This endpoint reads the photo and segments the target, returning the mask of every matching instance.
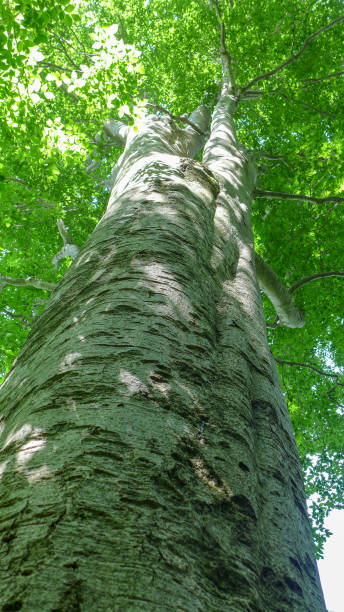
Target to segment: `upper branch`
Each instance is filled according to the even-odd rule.
[[[111,141],[111,144],[121,147],[125,146],[128,134],[130,129],[129,126],[120,121],[116,120],[111,120],[108,122],[103,124],[103,131],[107,139]],[[86,160],[86,173],[90,174],[100,166],[102,162],[100,161],[94,161],[88,156]],[[93,142],[97,145],[101,142],[102,136],[99,132],[96,136]],[[95,149],[93,154],[96,155],[97,153],[97,149]]]
[[[20,278],[4,277],[0,275],[0,285],[28,286],[32,286],[37,288],[46,290],[51,291],[56,287],[55,283],[52,283],[40,280],[33,277]]]
[[[120,121],[115,120],[111,120],[107,123],[103,123],[103,130],[106,136],[112,140],[115,145],[120,146],[125,146],[128,134],[130,129],[129,126]]]
[[[29,185],[22,180],[22,179],[15,177],[3,177],[4,182],[5,181],[18,183],[19,184],[29,191],[34,191],[34,188]],[[49,202],[45,200],[38,196],[37,199],[38,203],[43,206],[51,209],[55,208],[55,204]]]
[[[273,69],[256,77],[249,82],[242,90],[243,93],[248,90],[259,81],[266,80],[270,79],[271,77],[296,61],[306,49],[312,40],[324,32],[328,30],[343,20],[344,20],[344,14],[331,22],[325,26],[324,26],[306,38],[299,52],[295,54],[291,54],[289,58],[277,66]]]
[[[196,132],[205,137],[207,137],[207,134],[200,130],[197,125],[188,119],[188,117],[183,115],[184,116],[177,116],[173,114],[165,108],[155,104],[147,103],[145,106],[152,109],[157,110],[163,113],[168,115],[171,119],[175,121],[179,121],[188,125],[193,128]]]
[[[287,200],[293,200],[309,202],[317,204],[321,204],[329,202],[344,202],[344,197],[338,196],[314,197],[301,194],[291,194],[280,192],[268,191],[256,189],[254,191],[254,198],[280,199]]]
[[[67,229],[65,226],[63,219],[58,219],[57,222],[58,229],[64,244],[61,250],[56,254],[52,260],[52,262],[57,269],[58,265],[58,261],[62,259],[68,257],[75,259],[79,253],[80,250],[78,246],[73,242]]]
[[[319,108],[315,107],[295,98],[293,98],[289,96],[282,92],[278,92],[280,96],[287,100],[288,100],[296,104],[298,104],[310,110],[329,117],[332,118],[337,118],[334,114]]]
[[[248,151],[249,158],[254,162],[256,162],[262,158],[264,158],[271,161],[276,161],[282,163],[287,166],[287,168],[291,170],[293,172],[295,172],[295,170],[285,158],[284,156],[271,154],[267,152],[263,151]]]
[[[290,294],[271,267],[255,252],[255,263],[257,276],[260,287],[271,301],[276,311],[280,325],[295,328],[303,327],[305,324],[305,320],[301,311],[296,308],[292,301]]]
[[[211,118],[211,109],[208,105],[201,105],[197,107],[189,117],[189,123],[184,129],[184,133],[187,138],[187,148],[189,157],[194,157],[203,146],[207,137],[206,137],[201,134],[206,134],[209,130]],[[198,131],[197,132],[193,126],[197,127]]]
[[[297,290],[300,287],[312,281],[320,278],[333,277],[344,277],[344,272],[342,271],[338,271],[334,270],[334,271],[325,272],[321,273],[317,273],[304,278],[298,281],[291,286],[288,290],[290,294]]]
[[[332,378],[336,379],[338,386],[344,386],[344,383],[340,383],[339,380],[338,375],[334,373],[329,373],[319,369],[311,365],[298,362],[294,362],[282,360],[279,359],[274,356],[275,361],[281,365],[294,366],[299,367],[303,367],[311,370],[323,376]]]
[[[305,85],[300,88],[304,89],[309,87],[319,82],[340,76],[344,75],[344,71],[338,71],[340,72],[332,73],[323,77],[315,78],[308,78],[301,80],[306,83]]]
[[[222,77],[223,85],[227,85],[231,89],[235,88],[235,81],[232,69],[232,59],[230,54],[226,46],[226,33],[224,24],[221,12],[219,7],[218,0],[210,0],[215,10],[219,26],[220,36],[220,41],[219,50],[222,68]]]
[[[344,383],[340,383],[338,374],[334,373],[329,373],[319,369],[313,366],[299,362],[294,362],[282,360],[279,359],[274,356],[275,361],[279,364],[283,366],[285,365],[306,368],[311,370],[322,376],[336,379],[335,380],[335,384],[331,389],[326,392],[329,399],[335,402],[339,407],[344,408],[343,404],[339,403],[333,395],[333,393],[337,387],[344,387]]]
[[[337,271],[336,270],[332,271],[319,273],[314,274],[301,279],[295,283],[287,290],[290,295],[302,286],[312,281],[320,278],[335,277],[344,277],[344,271]],[[268,325],[267,326],[273,329],[276,328],[279,322],[279,317],[277,316],[275,320],[272,324]],[[257,258],[256,260],[256,268],[257,266]],[[258,256],[256,253],[256,259]],[[257,277],[258,275],[258,269],[257,271]],[[258,279],[259,281],[259,276]]]

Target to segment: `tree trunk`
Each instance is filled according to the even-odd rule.
[[[169,120],[150,115],[138,133],[130,132],[117,172],[107,211],[61,282],[29,336],[1,391],[1,486],[0,517],[2,532],[0,610],[29,612],[157,610],[271,612],[320,612],[325,610],[314,555],[297,452],[289,417],[267,343],[259,288],[256,280],[250,210],[256,170],[236,139],[231,117],[236,101],[224,94],[217,105],[202,164],[191,159],[201,138],[189,127],[183,131]],[[193,117],[202,128],[208,113],[203,107]]]

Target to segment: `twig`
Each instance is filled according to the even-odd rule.
[[[289,65],[290,65],[296,61],[306,49],[311,41],[315,38],[321,34],[334,26],[343,20],[344,20],[344,15],[342,15],[306,38],[299,52],[295,54],[293,54],[286,60],[277,66],[273,69],[256,77],[249,82],[241,91],[245,91],[249,89],[258,82],[263,80],[267,80],[276,73],[281,71]]]
[[[323,115],[328,116],[331,118],[336,118],[336,116],[331,113],[310,105],[300,100],[298,100],[287,95],[283,93],[279,92],[279,95],[285,99],[295,103],[303,106],[308,109]]]
[[[263,151],[251,151],[253,152],[249,152],[250,157],[255,161],[259,160],[260,158],[264,158],[273,161],[278,161],[284,164],[291,170],[295,173],[295,170],[287,161],[282,155],[276,155]]]
[[[338,382],[338,374],[324,372],[324,371],[317,368],[311,365],[298,362],[289,361],[281,360],[274,356],[275,361],[281,365],[294,366],[299,367],[303,367],[311,370],[321,375],[332,378],[336,379],[338,386],[344,386],[344,383],[342,383]]]
[[[70,28],[70,31],[73,35],[79,44],[82,48],[85,59],[88,59],[91,54],[87,52],[84,44],[81,39],[80,39],[76,33],[73,28]]]
[[[339,402],[333,397],[333,393],[338,386],[344,387],[344,383],[339,382],[338,374],[334,374],[325,372],[311,365],[298,362],[293,362],[277,359],[279,358],[274,357],[275,361],[280,364],[283,369],[283,365],[301,367],[309,369],[315,372],[320,375],[331,378],[335,379],[335,385],[329,390],[326,393],[330,400],[336,402],[337,406],[343,408],[344,405]]]
[[[332,73],[323,77],[302,79],[302,81],[307,83],[307,84],[301,87],[302,90],[322,81],[344,75],[344,71],[338,71],[340,72]]]
[[[324,216],[327,216],[327,221],[325,221],[325,225],[327,223],[329,214],[331,212],[337,208],[339,203],[337,201],[333,207],[329,209],[325,212],[320,214],[315,217],[314,216],[314,220],[318,220],[320,218]]]
[[[292,41],[290,53],[291,57],[293,54],[295,42],[295,18],[293,19],[292,28]]]
[[[65,56],[68,60],[75,68],[80,70],[80,67],[75,63],[73,59],[69,54],[64,43],[67,42],[61,35],[54,35],[54,32],[53,34],[55,37],[59,42],[62,48],[62,52],[63,52]],[[74,49],[73,46],[72,49]]]
[[[13,182],[17,183],[21,185],[26,189],[30,191],[34,191],[34,188],[29,185],[22,180],[22,179],[15,177],[5,177],[4,180],[6,181]],[[53,209],[55,208],[55,204],[48,202],[44,200],[38,196],[38,203],[47,208]]]
[[[315,197],[309,196],[302,194],[291,194],[279,192],[261,190],[257,189],[254,192],[254,198],[264,198],[271,199],[290,200],[303,201],[318,204],[323,204],[329,202],[344,202],[344,197],[338,196]]]
[[[55,70],[66,72],[77,72],[82,74],[82,70],[79,69],[81,68],[73,68],[62,66],[57,65],[53,63],[44,61],[41,61],[36,65],[44,67],[49,67]]]
[[[335,277],[344,277],[344,272],[342,271],[338,271],[334,270],[334,271],[319,273],[312,275],[311,275],[300,280],[293,284],[288,290],[290,294],[297,290],[300,287],[312,281],[320,278]]]

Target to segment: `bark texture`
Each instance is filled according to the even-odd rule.
[[[188,157],[200,147],[199,135],[177,127],[170,119],[148,116],[137,134],[129,132],[126,147],[115,173],[115,181],[107,211],[75,260],[34,327],[1,390],[1,439],[0,526],[2,530],[0,604],[4,611],[142,611],[319,612],[325,611],[314,555],[297,452],[290,421],[267,344],[259,287],[256,278],[250,211],[256,171],[236,139],[232,118],[236,100],[225,93],[216,106],[202,164]],[[207,108],[192,117],[203,129]]]

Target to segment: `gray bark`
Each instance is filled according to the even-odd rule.
[[[279,325],[295,328],[303,327],[305,324],[305,320],[302,312],[295,307],[292,301],[291,294],[281,282],[277,275],[267,263],[255,252],[255,264],[258,282],[261,288],[273,304],[278,316]]]
[[[256,277],[250,211],[256,170],[237,141],[231,117],[236,101],[229,95],[223,95],[216,107],[202,165],[188,157],[192,134],[177,127],[170,119],[148,116],[139,133],[130,132],[117,172],[107,211],[71,266],[34,327],[1,390],[1,442],[0,527],[2,531],[0,602],[3,611],[162,611],[167,610],[253,612],[325,612],[314,555],[297,452],[289,417],[267,343],[259,286]]]

